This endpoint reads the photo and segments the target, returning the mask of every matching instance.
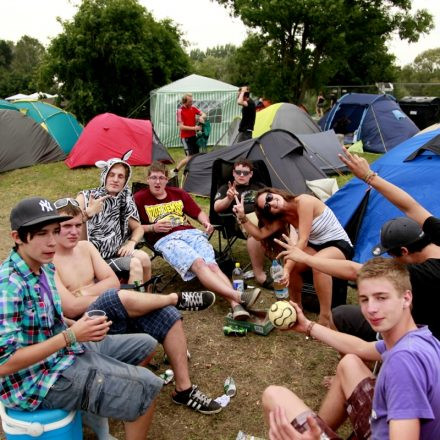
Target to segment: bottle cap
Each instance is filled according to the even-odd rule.
[[[236,262],[235,265],[236,268],[239,268],[240,267],[240,263],[238,262]]]

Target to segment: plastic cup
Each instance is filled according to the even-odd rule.
[[[91,310],[86,312],[86,314],[87,318],[92,319],[98,318],[101,317],[106,316],[106,312],[102,310],[96,309],[95,310]]]

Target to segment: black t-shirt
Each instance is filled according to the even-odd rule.
[[[256,109],[254,101],[250,98],[247,102],[248,106],[242,106],[242,118],[239,127],[239,132],[253,131],[255,122],[256,114]]]
[[[416,264],[410,264],[407,266],[410,273],[413,295],[413,315],[414,319],[417,324],[426,324],[435,336],[440,340],[440,319],[439,315],[440,297],[440,258],[428,258],[425,262]],[[423,231],[431,237],[433,243],[440,243],[440,218],[430,217],[424,222]]]
[[[245,213],[247,214],[255,210],[255,200],[257,191],[265,186],[261,183],[257,182],[255,183],[251,183],[248,185],[237,185],[235,188],[239,195],[239,200],[243,194],[244,196],[244,201]],[[221,186],[215,196],[215,201],[225,198],[228,188],[228,184],[226,184]],[[233,201],[227,210],[222,212],[232,212],[232,209],[236,202],[233,199]]]

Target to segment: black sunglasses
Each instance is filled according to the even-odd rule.
[[[239,176],[248,176],[251,172],[252,171],[239,170],[235,170],[234,168],[233,172]]]
[[[271,209],[271,207],[269,203],[273,200],[273,194],[268,192],[265,198],[265,202],[263,207],[263,211],[266,213],[270,213]]]
[[[60,209],[65,207],[69,204],[73,205],[71,206],[79,207],[79,204],[77,200],[72,198],[61,198],[63,199],[59,199],[54,202],[54,205],[56,209]]]

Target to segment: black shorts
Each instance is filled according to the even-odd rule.
[[[199,153],[199,147],[197,143],[197,139],[196,135],[191,137],[185,138],[181,138],[181,141],[184,147],[185,153],[187,156],[191,156]]]
[[[332,241],[327,242],[320,244],[315,244],[308,242],[308,246],[313,249],[317,251],[330,247],[335,247],[339,249],[344,255],[347,260],[351,260],[354,254],[354,250],[353,248],[347,241],[343,240],[334,240]]]

